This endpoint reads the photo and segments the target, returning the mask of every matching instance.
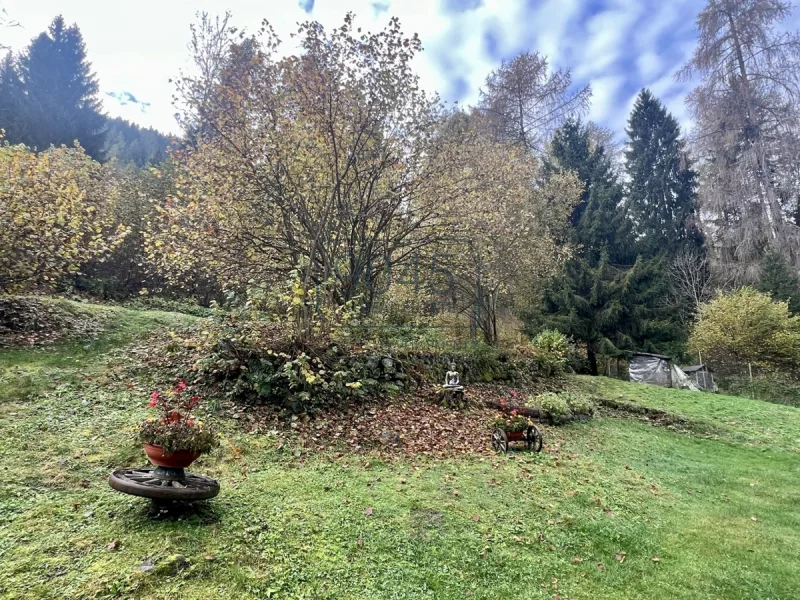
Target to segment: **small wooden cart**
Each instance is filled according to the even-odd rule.
[[[515,432],[507,432],[501,428],[495,428],[492,433],[492,447],[497,452],[508,452],[510,442],[520,441],[525,443],[528,450],[532,450],[538,453],[542,450],[543,442],[543,437],[539,428],[534,425],[529,425],[527,429]]]

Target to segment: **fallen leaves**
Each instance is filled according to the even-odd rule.
[[[121,544],[120,540],[116,539],[106,545],[106,549],[109,551],[115,551],[119,549],[121,545]]]
[[[620,551],[619,553],[615,553],[614,557],[620,564],[624,562],[626,558],[626,552],[624,551]]]
[[[364,511],[364,515],[368,516],[372,516],[373,514],[373,508],[371,507],[367,507]]]
[[[389,399],[355,402],[339,410],[330,410],[315,419],[301,416],[287,423],[271,407],[234,405],[227,408],[226,413],[237,420],[246,431],[275,430],[283,433],[278,446],[301,447],[303,452],[334,449],[362,453],[370,452],[390,457],[423,456],[433,458],[447,458],[465,455],[494,455],[490,442],[489,423],[498,411],[488,408],[475,408],[464,410],[450,409],[430,402],[433,387]],[[467,396],[479,407],[485,399],[495,398],[504,393],[505,387],[492,384],[469,386]],[[490,485],[500,485],[500,481],[493,481]],[[544,436],[550,440],[549,430]]]

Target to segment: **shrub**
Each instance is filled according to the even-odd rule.
[[[691,344],[694,350],[699,351],[707,361],[723,374],[739,371],[749,363],[755,368],[767,371],[796,372],[800,363],[800,317],[791,316],[786,302],[774,302],[767,294],[745,287],[700,306],[699,319],[691,335]]]
[[[548,417],[555,423],[562,423],[567,421],[571,418],[572,412],[566,400],[556,393],[545,393],[537,396],[535,402],[544,416]]]
[[[300,342],[293,337],[293,329],[282,324],[254,319],[240,319],[234,315],[225,315],[216,320],[206,320],[184,335],[171,334],[169,340],[149,354],[146,360],[160,373],[168,372],[174,377],[191,377],[192,384],[202,387],[209,394],[238,402],[258,404],[269,404],[295,412],[310,412],[323,406],[351,400],[367,395],[375,396],[393,393],[399,390],[405,376],[400,361],[359,348],[349,348],[324,338],[311,342]]]
[[[552,330],[546,330],[541,332],[532,340],[531,344],[541,372],[545,376],[559,375],[565,372],[572,350],[572,344],[568,338],[560,332]]]
[[[588,396],[579,393],[563,392],[560,395],[567,403],[572,413],[576,415],[593,415],[595,410],[595,404]]]

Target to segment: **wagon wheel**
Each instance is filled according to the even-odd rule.
[[[527,430],[525,439],[528,451],[532,449],[537,453],[542,450],[543,438],[541,431],[534,425],[530,425]]]
[[[497,452],[503,451],[504,453],[508,451],[509,445],[508,438],[504,430],[496,427],[492,433],[492,448]]]
[[[204,476],[188,473],[181,477],[165,477],[160,475],[153,469],[132,469],[128,468],[115,470],[109,477],[109,485],[116,490],[126,494],[159,500],[190,501],[194,500],[209,499],[218,495],[220,487],[217,481]]]

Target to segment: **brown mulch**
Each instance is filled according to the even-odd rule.
[[[493,454],[490,442],[491,422],[499,413],[497,409],[487,406],[487,402],[510,396],[511,387],[482,384],[467,388],[467,396],[473,407],[461,410],[442,407],[433,403],[436,389],[432,387],[386,400],[374,400],[366,403],[349,405],[345,410],[327,412],[317,417],[299,416],[288,419],[282,418],[273,410],[263,407],[229,407],[227,414],[240,422],[246,431],[257,432],[276,431],[284,443],[298,446],[311,451],[331,450],[337,452],[375,453],[387,457],[425,456],[435,458],[445,458],[473,454]],[[545,431],[545,443],[549,435]]]

